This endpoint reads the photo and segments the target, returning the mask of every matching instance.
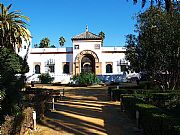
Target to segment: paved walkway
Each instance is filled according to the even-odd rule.
[[[89,87],[87,88],[79,88],[66,90],[64,99],[55,103],[55,111],[47,113],[46,117],[44,120],[42,125],[40,125],[40,129],[47,127],[52,130],[53,135],[109,135],[142,135],[136,127],[135,123],[132,121],[123,113],[120,110],[119,102],[112,102],[108,101],[107,92],[107,87],[97,87],[93,88]],[[43,135],[49,134],[50,131],[46,133],[44,131]]]

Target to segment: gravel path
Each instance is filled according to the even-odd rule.
[[[43,135],[47,135],[51,134],[56,135],[113,135],[143,135],[136,127],[135,122],[131,120],[123,113],[120,110],[119,102],[112,102],[108,101],[107,92],[107,87],[96,87],[76,88],[71,88],[65,89],[65,96],[62,100],[55,103],[55,111],[48,112],[43,122],[43,124],[39,125],[39,129],[40,129]]]

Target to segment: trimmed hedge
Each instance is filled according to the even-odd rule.
[[[120,101],[121,94],[132,94],[134,93],[130,90],[122,89],[113,89],[112,92],[112,100],[115,101]]]
[[[111,91],[110,89],[108,93],[113,95],[111,95],[112,97],[112,99],[110,100],[116,101],[120,101],[121,94],[133,94],[134,92],[134,90],[128,89],[111,89]]]
[[[124,111],[125,110],[129,116],[134,118],[135,116],[135,110],[136,112],[135,108],[136,100],[134,96],[132,95],[122,95],[121,98],[122,96],[122,101],[121,105]]]
[[[144,130],[145,134],[150,135],[175,135],[179,134],[179,128],[177,128],[176,124],[176,119],[170,115],[165,114],[161,109],[155,106],[148,104],[136,104],[136,107],[139,112],[140,116],[139,123],[140,121],[140,124]]]
[[[139,123],[140,121],[140,125],[144,130],[145,134],[150,135],[180,135],[180,120],[178,117],[178,115],[171,114],[166,112],[162,109],[161,109],[156,106],[150,104],[146,104],[150,102],[145,95],[141,94],[121,94],[121,100],[122,98],[121,107],[122,110],[126,109],[125,110],[130,117],[135,119],[136,114],[136,110],[139,110],[140,118]],[[168,95],[167,93],[163,94],[157,94],[159,93],[153,95],[156,95],[154,96],[161,97],[160,99],[162,99],[166,100],[170,98],[171,99],[173,95],[173,94]],[[173,109],[177,111],[175,112],[178,113],[179,111],[179,107],[178,105]]]
[[[122,101],[121,106],[121,108],[125,110],[130,117],[135,118],[136,108],[136,104],[139,103],[145,103],[145,101],[143,99],[139,98],[138,98],[135,96],[131,94],[122,94],[121,97],[122,100],[120,101]]]
[[[150,96],[152,102],[151,102],[152,104],[161,108],[170,108],[171,106],[171,104],[172,106],[174,102],[178,102],[179,101],[179,97],[180,97],[178,94],[174,93],[152,93]]]

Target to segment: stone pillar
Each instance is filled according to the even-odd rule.
[[[100,62],[96,62],[95,67],[95,71],[96,75],[102,74],[102,63]]]
[[[73,75],[81,74],[80,73],[80,63],[78,62],[74,62],[73,67]]]

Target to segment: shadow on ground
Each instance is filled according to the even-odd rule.
[[[43,120],[41,124],[45,126],[47,126],[54,129],[54,130],[61,131],[63,130],[67,135],[69,134],[80,135],[111,135],[141,135],[141,134],[137,129],[133,121],[132,121],[123,113],[120,110],[119,102],[112,102],[108,101],[107,92],[107,88],[105,87],[100,87],[98,88],[80,88],[68,90],[66,91],[65,96],[61,101],[56,102],[55,107],[55,111],[49,112],[48,111],[44,120]]]

